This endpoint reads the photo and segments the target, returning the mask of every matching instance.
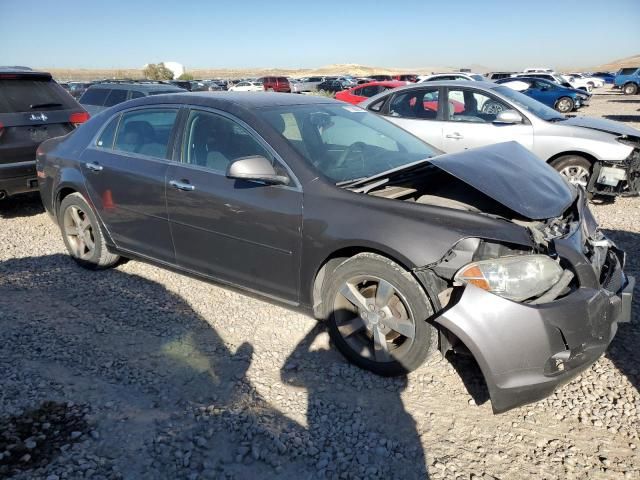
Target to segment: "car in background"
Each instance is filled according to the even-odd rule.
[[[592,88],[599,88],[605,86],[605,81],[601,78],[586,74],[582,73],[568,73],[564,76],[570,77],[579,78],[584,80],[591,85]]]
[[[191,81],[185,80],[169,80],[167,83],[176,87],[180,88],[184,90],[191,91],[193,87],[193,85]]]
[[[577,87],[566,79],[559,75],[553,72],[546,72],[538,73],[535,72],[531,73],[519,73],[512,76],[512,78],[526,77],[527,78],[539,78],[550,81],[567,88],[578,88],[585,91],[590,91],[590,86],[585,83],[581,83],[582,87]]]
[[[234,85],[230,87],[228,91],[233,92],[260,92],[264,91],[264,87],[262,83],[258,82],[241,81]]]
[[[68,87],[69,85],[68,91],[75,99],[79,99],[84,93],[94,82],[68,82]]]
[[[493,81],[511,77],[513,75],[519,72],[509,72],[503,71],[505,72],[490,72],[485,74],[486,79]]]
[[[570,84],[573,88],[580,89],[590,92],[593,90],[594,86],[593,82],[590,82],[583,78],[579,77],[572,76],[570,75],[558,74],[558,76]]]
[[[333,93],[339,92],[346,89],[351,88],[353,85],[342,80],[334,79],[330,79],[323,82],[316,86],[317,91],[321,91]]]
[[[532,154],[514,141],[445,156],[408,132],[370,113],[324,97],[237,93],[219,95],[197,94],[140,98],[93,119],[73,136],[46,141],[39,152],[37,166],[43,204],[57,226],[70,257],[82,267],[95,270],[116,266],[121,258],[140,258],[166,268],[263,296],[324,321],[333,345],[353,364],[383,376],[402,376],[422,366],[430,354],[464,352],[473,356],[483,372],[495,413],[543,398],[593,364],[608,347],[620,324],[631,320],[634,279],[624,273],[625,255],[598,227],[582,190],[568,184]],[[286,320],[271,317],[273,331],[286,333]],[[98,288],[94,295],[118,295]]]
[[[408,82],[415,83],[418,81],[418,75],[416,74],[397,74],[399,75],[394,75],[393,78],[395,80]]]
[[[269,76],[262,77],[255,80],[259,83],[262,83],[265,91],[272,92],[291,93],[291,86],[289,80],[285,77]]]
[[[309,76],[311,77],[306,77],[299,79],[299,84],[297,88],[301,94],[302,93],[311,92],[316,90],[316,87],[326,79],[324,76]]]
[[[547,67],[529,67],[524,69],[523,68],[523,73],[553,73],[555,70],[553,68]]]
[[[619,122],[598,118],[566,117],[530,97],[503,85],[492,82],[451,81],[412,85],[385,92],[362,102],[360,106],[381,115],[446,153],[454,153],[473,148],[506,141],[517,141],[566,177],[568,181],[584,188],[590,195],[637,195],[640,190],[640,131]],[[463,103],[462,112],[452,106],[453,101]],[[430,107],[425,106],[428,100]]]
[[[483,76],[479,74],[470,73],[462,72],[451,72],[449,73],[439,73],[426,76],[422,76],[418,77],[418,83],[428,82],[435,81],[453,81],[457,80],[476,81],[481,81],[485,80]]]
[[[614,80],[614,88],[620,88],[625,95],[634,95],[640,91],[640,67],[631,67],[627,68],[621,68],[617,73]]]
[[[82,106],[59,85],[55,82],[49,73],[11,67],[0,67],[0,200],[18,194],[38,190],[35,165],[36,151],[41,142],[52,137],[63,136],[74,130],[75,127],[89,119],[89,115]]]
[[[590,74],[592,75],[590,76],[596,77],[601,79],[607,84],[613,84],[615,79],[615,74],[610,72],[595,72]]]
[[[392,75],[382,74],[377,74],[375,75],[369,75],[368,77],[373,81],[390,81],[394,80],[393,76]]]
[[[507,86],[533,98],[538,101],[562,113],[568,113],[578,109],[589,104],[591,95],[585,91],[561,86],[556,83],[543,79],[531,77],[518,77],[516,78],[506,78],[496,81],[495,83]]]
[[[188,91],[172,84],[153,82],[107,82],[91,85],[79,100],[80,103],[91,115],[95,115],[101,111],[128,100],[151,95],[158,95],[168,93],[183,93]]]
[[[408,81],[375,81],[373,82],[365,83],[349,89],[340,91],[336,93],[335,98],[342,101],[353,104],[357,104],[365,100],[382,92],[399,87],[407,85]]]

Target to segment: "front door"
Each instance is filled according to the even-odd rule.
[[[84,151],[81,160],[89,196],[117,247],[173,264],[174,252],[167,217],[165,193],[165,178],[168,166],[167,156],[178,109],[167,107],[148,107],[128,111],[114,117],[100,135],[95,144]]]
[[[533,127],[529,123],[511,124],[503,124],[495,123],[497,115],[502,111],[511,109],[511,107],[503,101],[480,90],[466,87],[450,87],[447,92],[446,112],[445,117],[447,121],[443,122],[443,140],[442,149],[447,153],[453,153],[477,147],[509,141],[516,141],[530,150],[533,148]]]
[[[194,109],[189,114],[185,127],[178,160],[167,172],[167,206],[178,266],[204,274],[226,282],[255,290],[294,302],[298,301],[298,287],[302,216],[302,193],[294,181],[288,186],[274,185],[230,179],[225,176],[226,169],[233,160],[245,156],[260,155],[270,159],[286,174],[272,153],[261,140],[238,122],[222,114]]]

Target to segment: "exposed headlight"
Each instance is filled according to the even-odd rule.
[[[519,301],[538,296],[546,291],[559,281],[563,271],[557,262],[545,255],[519,255],[479,261],[470,263],[460,269],[454,276],[454,280],[463,284],[470,284],[510,300]]]

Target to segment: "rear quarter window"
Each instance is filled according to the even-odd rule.
[[[0,79],[0,113],[26,112],[35,111],[63,110],[79,108],[72,97],[53,80],[31,79]]]
[[[83,94],[79,101],[80,103],[84,105],[103,106],[105,101],[107,97],[110,92],[110,89],[96,88],[90,88]]]

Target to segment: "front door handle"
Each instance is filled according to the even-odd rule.
[[[95,171],[93,172],[98,172],[103,170],[103,166],[102,166],[95,162],[91,162],[93,163],[86,163],[85,166],[90,170]]]
[[[445,135],[447,136],[446,137],[446,138],[455,139],[463,139],[464,137],[464,136],[457,132],[453,132],[455,133]]]
[[[195,190],[195,186],[194,186],[189,183],[185,181],[183,181],[171,180],[169,183],[171,186],[179,190],[186,191],[191,191]]]

